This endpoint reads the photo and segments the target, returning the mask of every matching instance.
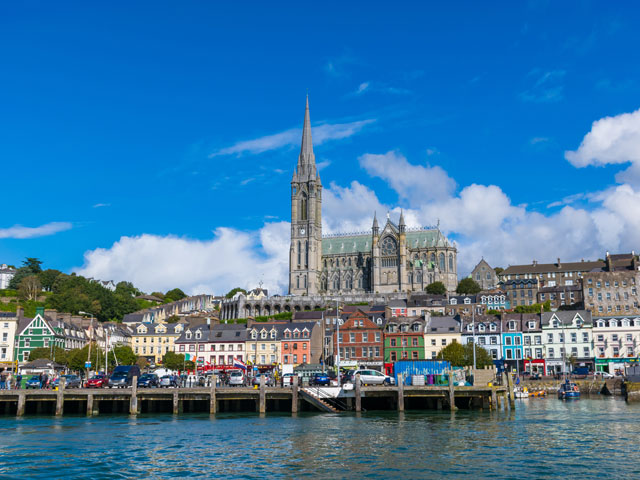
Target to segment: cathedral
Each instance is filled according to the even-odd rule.
[[[316,166],[313,150],[308,97],[307,100],[303,128],[302,143],[297,165],[291,183],[291,235],[289,277],[289,293],[293,295],[328,295],[410,292],[423,291],[428,284],[441,280],[449,291],[455,290],[457,283],[457,249],[440,231],[438,227],[426,228],[406,228],[402,212],[396,224],[388,215],[382,229],[374,212],[371,231],[348,234],[322,235],[322,185]]]

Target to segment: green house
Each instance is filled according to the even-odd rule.
[[[384,344],[384,359],[385,363],[391,363],[402,360],[425,360],[425,346],[424,342],[425,322],[424,317],[393,317],[387,323],[385,327]]]
[[[16,336],[15,357],[20,363],[28,362],[30,352],[37,348],[50,348],[54,352],[54,347],[58,347],[66,350],[70,350],[76,348],[82,348],[86,343],[86,336],[83,329],[74,325],[55,319],[46,316],[43,307],[37,307],[35,318],[22,318],[18,327],[18,332]]]

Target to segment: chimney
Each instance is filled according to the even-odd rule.
[[[561,268],[561,262],[560,258],[557,258],[557,267],[560,268]]]
[[[16,317],[21,318],[23,318],[24,314],[24,309],[22,306],[18,306],[16,310]]]
[[[58,319],[57,318],[57,311],[54,309],[45,309],[44,314],[46,316],[54,320]]]
[[[535,259],[532,261],[532,265],[535,266],[537,265],[537,261]]]

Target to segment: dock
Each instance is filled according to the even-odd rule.
[[[454,410],[461,408],[495,410],[516,407],[507,387],[495,386],[405,386],[362,386],[358,383],[350,388],[334,387],[300,387],[295,380],[292,386],[282,387],[269,387],[263,384],[256,388],[216,386],[192,388],[167,388],[77,389],[41,390],[0,390],[0,414],[5,416],[77,414],[91,416],[109,413],[115,413],[135,415],[143,413],[172,413],[176,415],[187,413],[250,412],[266,413],[271,411],[278,412],[320,411],[338,414],[347,411],[363,412],[368,410],[443,409]]]

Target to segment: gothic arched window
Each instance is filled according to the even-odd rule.
[[[332,286],[333,290],[339,290],[340,286],[339,276],[338,278],[337,274],[333,279]]]
[[[298,275],[296,278],[296,288],[300,288],[300,278]]]
[[[453,256],[451,252],[449,255],[449,271],[453,271],[454,270],[453,263]]]
[[[303,220],[307,220],[308,216],[308,202],[306,193],[303,192],[301,195],[300,210],[300,219]]]
[[[430,258],[430,262],[432,263],[431,268],[433,268],[435,266],[436,258],[434,253],[431,253]]]
[[[397,254],[397,245],[395,239],[390,236],[386,236],[383,240],[381,244],[381,250],[382,254],[388,256]]]
[[[309,248],[308,243],[309,242],[305,241],[305,267],[308,267],[309,259]]]
[[[303,275],[303,288],[307,289],[307,279],[306,275]]]
[[[297,262],[299,266],[301,263],[301,243],[302,242],[298,241],[297,246]]]
[[[440,253],[439,256],[439,265],[440,271],[445,271],[445,257],[443,253]]]

